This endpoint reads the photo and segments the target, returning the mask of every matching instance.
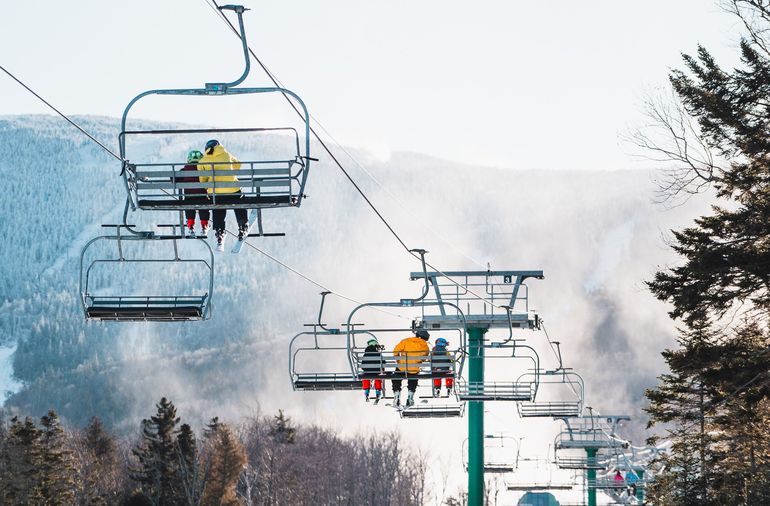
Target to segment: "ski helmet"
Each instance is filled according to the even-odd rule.
[[[193,150],[188,153],[187,158],[187,163],[194,163],[200,160],[203,156],[203,155],[200,151],[196,150]]]
[[[207,141],[205,145],[205,149],[206,151],[213,150],[213,148],[221,144],[220,143],[217,139],[213,139],[208,141]]]
[[[429,339],[430,335],[428,331],[423,329],[420,329],[415,331],[415,335],[418,337],[426,340]]]
[[[371,339],[367,341],[367,343],[368,346],[376,346],[379,344],[377,340],[374,338]]]
[[[435,343],[437,347],[438,346],[441,347],[445,347],[449,345],[448,341],[444,338],[438,338]]]

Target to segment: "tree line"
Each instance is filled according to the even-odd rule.
[[[419,505],[426,501],[426,461],[422,456],[406,448],[395,433],[346,438],[329,429],[294,424],[282,411],[271,417],[255,417],[235,426],[213,417],[199,434],[177,416],[176,406],[163,397],[156,405],[156,413],[141,422],[141,432],[136,440],[114,436],[96,416],[83,428],[66,428],[56,413],[51,410],[37,421],[30,417],[4,419],[0,427],[0,504],[161,506],[166,505],[283,505],[352,504]]]
[[[706,48],[699,46],[695,55],[683,55],[684,67],[670,73],[674,102],[650,101],[649,113],[666,134],[667,142],[655,144],[650,136],[638,134],[638,143],[676,164],[662,180],[662,194],[669,199],[689,198],[708,189],[718,201],[709,214],[696,218],[692,226],[673,232],[672,246],[682,259],[678,265],[661,269],[648,284],[655,296],[671,304],[670,316],[680,325],[677,346],[662,353],[670,370],[659,377],[659,385],[647,391],[649,424],[663,430],[652,442],[668,439],[672,444],[657,462],[664,470],[649,489],[652,503],[676,506],[740,505],[770,505],[770,228],[770,3],[765,0],[729,0],[722,4],[736,16],[745,32],[740,42],[740,67],[728,71],[720,66]]]

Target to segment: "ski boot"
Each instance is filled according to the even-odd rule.
[[[188,227],[186,231],[186,233],[185,237],[188,238],[195,238],[196,236],[195,232],[193,227]]]
[[[406,407],[410,407],[414,405],[414,392],[409,391],[406,403]]]
[[[374,401],[374,405],[377,405],[384,396],[382,390],[376,390],[376,396]]]
[[[393,405],[396,407],[400,407],[401,403],[400,402],[400,391],[394,391],[394,401]]]
[[[224,252],[224,251],[225,233],[226,235],[225,229],[219,229],[215,230],[215,235],[217,243],[216,247],[216,251],[220,252]]]
[[[239,241],[243,241],[247,235],[248,233],[249,227],[248,223],[244,223],[239,225],[238,234],[238,239]]]
[[[364,390],[365,402],[369,403],[370,397],[369,399],[370,390],[366,389],[368,390]]]
[[[440,393],[441,391],[440,387],[434,387],[433,390],[433,397],[436,398],[440,397]]]
[[[201,232],[200,237],[203,238],[207,238],[208,236],[209,230],[209,226],[207,225],[202,225],[201,228]]]

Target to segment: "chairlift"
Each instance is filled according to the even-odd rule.
[[[81,251],[80,264],[79,291],[86,319],[108,321],[189,321],[209,319],[211,311],[211,299],[213,291],[213,253],[206,241],[185,241],[181,235],[177,235],[172,225],[172,235],[157,235],[151,231],[138,234],[120,234],[125,225],[102,225],[106,227],[114,227],[117,234],[99,236],[87,242]],[[167,264],[165,263],[189,264],[193,267],[192,272],[201,272],[207,279],[205,292],[199,289],[180,294],[154,294],[150,295],[131,293],[116,295],[106,293],[103,289],[92,287],[93,269],[100,265],[109,264],[131,265],[140,264]],[[170,258],[134,258],[125,254],[124,248],[128,243],[168,244],[173,254]],[[86,252],[94,245],[99,243],[114,244],[114,255],[108,258],[97,258],[86,264]],[[206,258],[182,258],[178,242],[181,238],[187,244],[204,247],[208,254]]]
[[[557,369],[525,372],[518,381],[535,380],[539,381],[538,395],[534,400],[518,402],[517,408],[521,418],[530,417],[575,418],[582,414],[584,399],[584,382],[581,376],[570,369],[561,368]],[[555,400],[538,400],[538,396],[544,393],[562,396]]]
[[[527,278],[543,279],[543,271],[466,271],[428,272],[423,265],[423,272],[411,272],[410,280],[423,280],[427,286],[425,301],[431,301],[438,304],[441,314],[423,314],[419,324],[426,329],[439,329],[464,327],[487,328],[513,328],[536,329],[540,324],[539,316],[529,306],[528,287],[524,282]]]
[[[442,312],[446,311],[445,306],[450,306],[463,318],[462,311],[451,303],[431,301],[427,302],[423,300],[427,294],[428,289],[426,281],[425,289],[419,297],[412,299],[402,299],[398,302],[374,302],[360,304],[351,311],[347,320],[347,345],[351,369],[360,377],[374,377],[392,380],[459,378],[462,373],[465,355],[466,334],[464,325],[446,329],[446,332],[456,332],[455,347],[446,350],[446,354],[438,355],[432,352],[421,354],[413,352],[396,352],[383,350],[379,354],[379,363],[375,363],[372,367],[372,357],[365,357],[365,344],[356,338],[361,332],[354,330],[353,322],[355,318],[359,318],[359,312],[366,308],[393,308],[416,307],[425,312],[426,308],[433,308]],[[411,328],[394,327],[367,329],[371,333],[376,335],[389,334],[399,334],[405,337],[409,334],[422,329],[413,321]],[[413,250],[421,255],[424,268],[424,250]]]
[[[503,361],[507,364],[506,371],[517,371],[516,365],[524,361],[530,361],[535,374],[529,376],[525,375],[515,376],[509,381],[466,381],[460,378],[457,389],[458,399],[465,401],[533,401],[538,390],[539,378],[539,356],[532,346],[521,344],[521,340],[513,340],[508,344],[493,343],[483,345],[486,350],[495,350],[498,354],[490,354],[485,352],[484,357],[489,361]]]
[[[555,449],[599,449],[606,448],[611,449],[626,448],[629,444],[624,440],[616,436],[616,432],[621,422],[631,420],[628,415],[586,415],[576,418],[564,418],[564,427],[555,439]]]
[[[131,210],[231,209],[242,208],[256,210],[260,227],[259,235],[284,235],[264,233],[261,229],[261,210],[266,208],[299,207],[302,201],[311,161],[309,115],[305,104],[297,94],[287,89],[278,87],[238,87],[249,75],[250,61],[242,15],[246,8],[236,5],[224,5],[219,10],[231,10],[237,14],[245,63],[243,74],[236,81],[207,83],[201,88],[158,89],[142,92],[131,100],[123,112],[119,137],[120,156],[123,160],[122,173]],[[168,96],[205,96],[262,95],[280,94],[286,97],[302,111],[304,123],[300,133],[293,127],[276,127],[128,130],[126,126],[129,113],[134,105],[142,98],[153,95]],[[292,153],[277,159],[261,158],[242,160],[240,169],[227,171],[226,176],[235,176],[236,181],[223,181],[212,176],[223,176],[222,171],[216,171],[216,164],[207,164],[196,172],[194,176],[209,177],[210,182],[190,181],[190,174],[181,170],[186,163],[180,160],[165,162],[149,162],[141,160],[141,153],[128,153],[127,139],[143,136],[176,136],[194,134],[208,134],[208,138],[231,133],[243,133],[254,135],[277,133],[291,135],[293,146]],[[185,196],[185,189],[206,189],[208,199],[191,199]],[[234,189],[240,190],[240,198],[233,199],[231,193],[217,193],[216,189]]]
[[[410,407],[406,407],[400,410],[400,418],[454,418],[463,416],[465,409],[465,403],[459,402],[449,402],[439,399],[426,398]]]
[[[346,335],[337,328],[328,328],[322,321],[322,315],[326,296],[332,292],[322,292],[317,322],[304,325],[313,329],[299,333],[290,341],[289,350],[289,372],[293,389],[303,391],[356,390],[362,390],[362,380],[347,366],[344,370],[322,371],[309,369],[307,362],[314,366],[321,363],[328,363],[336,357],[341,364],[348,365],[347,356]],[[374,335],[366,331],[361,332],[373,338]]]
[[[486,434],[484,437],[484,452],[485,460],[483,466],[483,472],[486,474],[501,474],[514,472],[517,468],[518,456],[520,449],[520,441],[514,437],[501,434]],[[462,457],[464,466],[466,473],[468,470],[467,445],[468,440],[467,438],[463,441],[462,450]],[[511,455],[508,455],[508,450],[510,450]]]

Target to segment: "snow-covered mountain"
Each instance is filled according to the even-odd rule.
[[[125,201],[119,163],[59,118],[46,116],[0,117],[0,179],[3,188],[0,293],[0,346],[18,346],[13,356],[13,375],[22,385],[5,400],[6,409],[38,416],[53,407],[69,422],[81,424],[96,413],[118,429],[132,429],[162,394],[172,398],[186,418],[248,415],[258,408],[297,407],[296,416],[328,417],[344,394],[290,394],[286,367],[288,340],[316,317],[319,287],[248,247],[239,255],[217,256],[213,320],[200,323],[172,324],[128,324],[84,322],[78,299],[79,253],[86,241],[103,232],[99,224],[119,221]],[[544,318],[550,337],[561,341],[566,364],[583,372],[596,409],[639,415],[643,388],[653,384],[663,365],[658,353],[673,342],[673,325],[643,285],[658,266],[676,260],[662,240],[668,229],[681,227],[706,208],[707,202],[696,199],[669,211],[654,205],[651,174],[646,171],[530,171],[461,165],[414,153],[393,153],[385,160],[357,150],[353,154],[381,184],[377,184],[343,153],[334,150],[408,246],[428,249],[430,262],[447,270],[511,269],[544,269],[546,280],[530,282],[531,301]],[[397,300],[420,292],[407,273],[419,269],[329,159],[316,145],[313,155],[322,158],[311,170],[306,199],[301,208],[266,211],[266,230],[286,232],[286,237],[255,240],[255,244],[311,279],[358,300]],[[116,146],[118,120],[110,118],[77,117],[82,127],[110,146]],[[184,139],[160,138],[142,147],[151,157],[183,156],[190,147]],[[277,149],[280,138],[266,138],[230,143],[232,153]],[[331,297],[325,319],[332,324],[344,321],[352,303]],[[174,221],[172,214],[137,212],[130,219],[141,226]],[[165,281],[160,278],[128,280],[150,289]],[[370,411],[352,423],[375,423],[377,416]],[[532,340],[545,341],[541,333],[531,333]]]

